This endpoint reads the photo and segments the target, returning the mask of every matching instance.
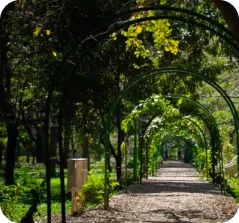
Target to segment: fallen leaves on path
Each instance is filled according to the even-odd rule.
[[[195,169],[181,162],[171,161],[164,163],[164,167],[160,171],[160,176],[152,177],[148,180],[143,181],[143,184],[137,184],[129,186],[127,194],[123,193],[112,197],[110,200],[110,207],[108,210],[104,210],[102,205],[95,209],[86,211],[82,216],[77,217],[67,216],[67,222],[78,223],[106,223],[110,222],[114,223],[123,222],[133,223],[140,222],[152,222],[169,223],[173,222],[182,223],[222,223],[231,219],[237,211],[238,205],[232,197],[220,193],[220,190],[208,182],[200,180]],[[53,223],[61,222],[60,216],[55,216],[51,219]]]

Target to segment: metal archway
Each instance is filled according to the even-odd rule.
[[[197,123],[193,120],[189,118],[184,118],[187,119],[189,123],[190,122],[192,123],[194,131],[190,130],[190,135],[191,134],[195,135],[197,131],[198,132],[200,133],[200,140],[204,145],[205,152],[206,156],[205,160],[207,173],[207,179],[208,177],[208,171],[207,160],[208,160],[207,156],[207,152],[208,146],[207,147],[206,137],[203,131]],[[139,156],[140,162],[140,184],[142,181],[143,175],[143,160],[142,151],[142,147],[139,147],[140,153],[140,158]],[[146,173],[148,172],[147,169],[148,149],[146,146],[146,151],[145,160],[144,162],[146,162]],[[146,130],[146,128],[149,126],[146,126],[145,130],[144,128],[141,136],[141,140],[143,140],[143,135]],[[184,124],[182,129],[185,131],[189,131],[186,127]],[[174,118],[178,119],[177,121],[181,118],[183,117],[181,116],[180,115]],[[163,128],[165,126],[163,125],[158,125],[158,126]],[[167,119],[162,121],[164,122],[168,120]],[[150,123],[147,123],[147,125],[150,125]]]
[[[220,137],[220,135],[217,123],[215,119],[212,115],[207,109],[206,107],[197,101],[193,100],[190,98],[183,96],[168,95],[164,96],[160,96],[159,98],[164,98],[169,99],[173,98],[178,99],[182,98],[183,99],[189,101],[193,103],[197,106],[202,109],[204,113],[208,116],[209,120],[212,122],[212,126],[210,126],[210,125],[204,118],[200,117],[206,125],[211,135],[211,142],[213,150],[212,151],[213,159],[215,159],[214,149],[219,150],[219,154],[221,158],[222,156],[222,150],[220,142],[221,142]],[[146,127],[142,133],[142,135],[144,135],[148,127],[155,117],[154,115],[149,121],[146,126]],[[219,142],[218,148],[216,148],[214,144],[215,142],[216,137],[214,135],[216,134],[217,137],[219,137],[217,141]],[[215,181],[215,176],[214,178],[215,171],[215,167],[213,164],[213,184]],[[207,145],[205,136],[200,128],[202,135],[203,133],[204,141],[205,145]],[[208,177],[208,165],[206,161],[207,174],[207,179]],[[221,161],[220,165],[222,171],[223,168],[223,163]],[[140,172],[140,183],[142,178],[142,173]],[[141,161],[140,171],[143,171],[142,170],[142,163]],[[206,160],[208,155],[206,149]],[[142,151],[140,151],[141,156],[142,155]],[[142,161],[142,156],[140,158]],[[213,140],[214,138],[214,142]]]
[[[203,111],[209,118],[211,120],[213,124],[212,128],[214,128],[219,138],[220,136],[217,124],[215,119],[212,115],[207,109],[206,107],[197,101],[193,100],[190,98],[183,96],[167,95],[165,96],[160,96],[160,98],[164,98],[169,99],[173,98],[178,99],[182,98],[183,99],[189,101],[193,103],[197,106],[201,108]],[[157,117],[159,115],[156,115],[151,118],[150,119],[147,123],[141,134],[141,141],[147,129],[153,120],[153,119]],[[205,148],[207,147],[206,137],[205,136],[202,130],[195,121],[191,120],[188,118],[193,124],[197,126],[202,135],[204,140]],[[209,123],[205,123],[205,122],[204,118],[203,121],[206,125],[211,135],[211,140],[213,139],[212,135],[213,133],[212,129],[210,128]],[[141,161],[140,172],[140,183],[142,179],[142,163]],[[208,179],[208,165],[206,161],[207,176]],[[140,159],[142,160],[142,151],[140,151],[140,155],[141,155]],[[206,159],[207,161],[207,151],[206,149]],[[221,139],[217,140],[220,141],[220,140]],[[214,182],[214,179],[213,180]]]
[[[191,10],[174,7],[162,6],[159,5],[155,7],[149,7],[137,8],[120,13],[117,14],[111,19],[106,23],[102,24],[99,28],[94,30],[87,33],[83,39],[81,45],[86,44],[84,43],[92,41],[93,43],[91,46],[92,48],[111,34],[117,31],[130,25],[146,21],[155,20],[166,19],[175,21],[179,21],[195,25],[211,32],[218,36],[227,42],[235,51],[239,53],[239,48],[237,44],[239,40],[231,31],[226,28],[221,24],[215,20]],[[148,11],[155,12],[155,16],[146,17],[135,19],[127,19],[135,13],[142,12],[146,12]]]
[[[161,142],[160,147],[162,147],[166,144],[168,144],[168,142],[174,142],[177,146],[177,144],[181,145],[181,143],[185,144],[185,143],[190,141],[193,142],[193,137],[191,138],[192,137],[188,138],[184,138],[184,137],[179,134],[181,133],[176,133],[178,134],[174,134],[172,135],[168,134],[164,135],[161,139]],[[186,131],[183,128],[182,132]],[[187,148],[187,147],[183,149],[185,150],[189,148]]]
[[[231,112],[233,116],[234,121],[236,130],[237,142],[237,152],[239,155],[239,142],[238,144],[239,138],[239,118],[237,112],[233,103],[230,98],[222,88],[215,82],[211,80],[206,76],[198,73],[182,69],[170,68],[162,68],[155,71],[139,76],[136,80],[129,84],[126,88],[122,90],[118,96],[113,104],[112,104],[107,116],[105,131],[105,200],[104,204],[105,208],[108,208],[109,204],[108,183],[108,176],[109,154],[109,142],[110,130],[111,124],[113,119],[118,105],[121,100],[130,89],[138,83],[142,81],[146,80],[157,75],[165,74],[184,75],[190,75],[198,78],[201,80],[205,81],[207,83],[219,92],[226,102],[229,107]],[[238,159],[239,161],[239,157],[238,155]]]
[[[196,13],[190,10],[173,7],[162,6],[158,5],[157,7],[149,7],[145,8],[135,9],[119,14],[107,24],[105,24],[98,29],[93,32],[89,32],[81,41],[81,47],[82,53],[78,60],[77,60],[76,64],[80,63],[84,58],[87,53],[96,46],[99,42],[103,40],[112,33],[131,24],[138,23],[144,21],[151,20],[166,19],[185,22],[190,23],[209,31],[215,34],[221,38],[229,44],[237,52],[239,52],[239,48],[237,44],[238,40],[230,31],[216,21],[198,13]],[[122,16],[126,16],[131,14],[135,12],[143,11],[147,11],[149,10],[153,10],[158,12],[165,13],[165,15],[156,15],[158,16],[148,18],[135,20],[135,21],[119,23],[112,23],[114,21],[119,21]],[[47,202],[48,222],[51,223],[51,203],[50,180],[50,173],[48,168],[49,158],[49,146],[45,145],[46,161],[46,172],[47,192],[48,204]],[[61,179],[62,203],[64,202],[64,171],[62,166],[60,172]],[[65,57],[56,71],[57,74],[63,70],[65,64],[72,54]],[[76,72],[78,66],[72,65],[74,66],[69,69],[72,70],[68,73],[72,74]],[[84,45],[88,40],[92,40],[94,42],[88,48]],[[65,209],[63,206],[62,213],[62,219],[65,223]],[[167,15],[168,12],[177,14],[175,15]],[[59,153],[62,154],[62,148],[59,148]],[[48,132],[46,132],[45,137],[48,138]],[[62,161],[62,157],[60,155],[60,162]],[[54,90],[52,89],[52,95]],[[50,111],[50,104],[49,109]]]

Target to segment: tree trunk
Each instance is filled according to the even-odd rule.
[[[214,3],[219,9],[222,13],[225,20],[229,28],[235,36],[239,37],[239,21],[238,14],[235,8],[229,3],[225,1],[219,0],[213,0]]]
[[[14,4],[10,4],[6,6],[1,15],[0,22],[0,80],[0,105],[2,109],[7,130],[7,136],[8,140],[7,145],[6,156],[5,179],[5,183],[8,185],[14,184],[14,168],[15,164],[16,152],[18,133],[18,128],[16,116],[11,103],[11,71],[8,65],[8,61],[7,56],[8,48],[7,46],[8,38],[6,34],[5,29],[7,26],[7,22],[8,17],[7,12],[13,9]]]
[[[56,175],[56,158],[57,142],[57,126],[55,125],[51,127],[50,138],[50,171],[51,177],[55,177]]]
[[[36,157],[36,161],[39,163],[45,163],[45,156],[44,143],[44,139],[43,130],[42,128],[38,130],[37,131],[37,138],[35,143],[36,147],[35,150],[36,152],[35,151]]]
[[[32,164],[35,164],[36,155],[36,151],[37,150],[33,149],[32,156]]]
[[[64,148],[63,152],[64,162],[63,161],[64,165],[64,168],[67,168],[67,161],[69,157],[70,147],[70,127],[65,125],[64,138],[64,144],[63,148]]]
[[[6,185],[10,185],[14,184],[14,168],[15,164],[16,150],[18,134],[18,128],[16,124],[14,123],[8,123],[7,126],[7,132],[8,138],[6,154],[6,158],[5,177],[5,183]]]
[[[29,163],[30,163],[30,153],[29,148],[27,148],[26,155],[26,162]]]
[[[88,160],[88,170],[90,170],[90,166],[89,153],[89,140],[87,134],[85,134],[84,139],[82,152],[82,156],[83,158],[87,158]]]

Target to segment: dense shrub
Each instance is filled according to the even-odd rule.
[[[231,178],[233,177],[227,179],[227,180],[229,187],[227,188],[227,192],[231,194],[236,200],[238,203],[239,201],[239,189],[238,178]]]
[[[26,161],[26,156],[19,156],[17,161],[15,165],[15,168],[18,168],[27,170],[34,169],[34,170],[39,169],[37,170],[42,169],[46,168],[45,167],[45,165],[41,163],[34,163],[33,165],[32,161],[32,157],[30,157],[30,161],[28,164]]]
[[[199,171],[205,176],[207,175],[207,170],[206,168],[208,165],[208,169],[210,169],[211,165],[210,161],[211,153],[208,149],[207,154],[207,164],[206,161],[206,150],[202,148],[198,148],[197,150],[197,154],[194,160],[196,166]]]
[[[104,178],[105,177],[101,176],[94,175],[90,172],[89,171],[88,179],[87,183],[84,184],[82,188],[82,193],[84,197],[86,203],[98,204],[102,202],[104,197],[104,187],[105,183]],[[116,188],[119,184],[111,177],[110,176],[109,187],[109,192],[112,193]]]
[[[17,183],[16,185],[6,186],[3,184],[3,180],[1,180],[0,191],[0,203],[1,209],[4,214],[7,218],[12,219],[15,212],[15,208],[18,203],[23,203],[23,200],[25,204],[30,202],[29,197],[30,189]]]

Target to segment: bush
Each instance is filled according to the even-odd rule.
[[[127,176],[125,170],[124,173],[123,171],[119,181],[119,183],[121,187],[125,187],[126,183],[128,184],[126,185],[129,185],[135,183],[135,180],[133,178],[132,170],[127,170]],[[126,181],[127,179],[127,182]]]
[[[205,176],[207,175],[206,165],[207,167],[208,165],[208,169],[212,168],[211,167],[211,162],[210,164],[211,157],[211,153],[208,149],[207,154],[207,164],[206,161],[206,153],[205,149],[199,148],[198,147],[197,153],[197,157],[196,155],[194,162],[195,160],[195,164],[198,170]]]
[[[94,175],[90,172],[89,172],[87,184],[86,182],[82,187],[82,193],[84,197],[86,203],[98,204],[102,202],[104,198],[104,185],[105,185],[103,176],[98,176]],[[109,187],[109,192],[112,193],[116,188],[119,184],[114,179],[110,178]],[[81,194],[78,196],[82,196]]]
[[[133,168],[133,159],[129,159],[127,162],[127,168]]]
[[[47,210],[46,197],[46,187],[44,178],[40,177],[38,172],[31,172],[25,171],[21,172],[19,171],[16,175],[16,185],[6,186],[4,184],[4,180],[0,178],[0,206],[5,216],[9,219],[14,222],[20,222],[22,218],[28,213],[32,212],[35,208],[31,208],[34,203],[34,198],[32,195],[32,190],[34,190],[38,193],[39,197],[39,203],[37,207],[39,214],[34,212],[34,219],[42,219],[46,217]],[[52,214],[60,214],[61,209],[60,196],[60,179],[56,178],[51,179],[52,203]],[[66,208],[68,214],[71,210],[71,197],[70,195],[66,197]]]
[[[16,162],[15,167],[18,168],[27,170],[34,169],[32,170],[37,170],[44,169],[45,167],[45,165],[41,163],[34,163],[33,165],[32,161],[32,157],[30,157],[30,161],[28,164],[26,161],[26,156],[20,156],[19,158],[18,156],[18,161]]]
[[[17,204],[23,202],[23,201],[28,202],[26,201],[30,202],[29,197],[29,195],[30,189],[21,185],[18,183],[17,185],[5,186],[3,183],[3,181],[0,182],[2,182],[0,186],[0,197],[1,209],[5,216],[10,219],[14,220],[13,218],[13,214],[15,214],[15,208]]]
[[[231,178],[233,177],[227,179],[227,180],[229,187],[227,188],[227,192],[231,194],[236,200],[238,203],[239,201],[239,188],[238,179],[236,178]]]

